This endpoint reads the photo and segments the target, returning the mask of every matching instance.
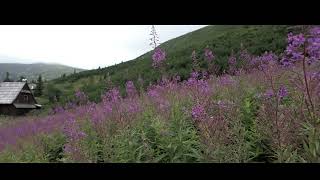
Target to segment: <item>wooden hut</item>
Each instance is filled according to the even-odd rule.
[[[34,109],[41,108],[41,105],[37,104],[37,102],[29,86],[28,86],[27,82],[0,82],[0,115],[22,115]]]

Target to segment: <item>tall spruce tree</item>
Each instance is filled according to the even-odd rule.
[[[40,74],[37,81],[37,85],[35,89],[35,96],[39,97],[40,96],[43,94],[43,84],[42,77]]]
[[[9,72],[6,72],[6,77],[3,82],[12,82],[14,81],[9,78],[10,75]]]

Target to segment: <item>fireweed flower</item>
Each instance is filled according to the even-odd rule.
[[[278,96],[281,100],[282,99],[287,96],[288,96],[288,92],[285,86],[282,85],[282,87],[281,85],[278,91]]]
[[[200,91],[200,93],[201,93],[206,96],[208,96],[211,92],[211,88],[209,86],[208,81],[201,79],[202,80],[198,80],[197,86]]]
[[[305,38],[303,34],[293,35],[293,33],[289,33],[287,38],[288,46],[287,46],[285,51],[285,55],[281,61],[281,63],[285,66],[290,66],[294,64],[294,63],[303,59],[303,57],[302,46],[303,46],[305,42]]]
[[[150,88],[147,93],[147,95],[153,98],[156,98],[160,96],[160,95],[156,88]]]
[[[59,113],[61,114],[49,115],[48,116],[43,118],[29,119],[26,121],[18,122],[11,126],[5,127],[0,127],[0,145],[4,148],[8,145],[17,145],[18,142],[23,138],[32,137],[38,134],[44,133],[47,134],[51,133],[54,131],[62,129],[64,125],[66,114],[63,114]],[[3,150],[0,146],[0,151]]]
[[[57,114],[65,112],[65,109],[63,107],[59,106],[58,106],[53,109],[51,114]]]
[[[136,99],[128,99],[130,100],[126,101],[125,108],[126,106],[126,112],[132,114],[133,114],[137,113],[141,111],[141,107],[139,103]]]
[[[94,110],[93,112],[92,110],[90,117],[91,115],[91,121],[96,128],[99,127],[100,124],[106,119],[106,115],[105,111],[101,108],[99,108],[96,106]]]
[[[152,63],[153,67],[157,68],[161,66],[165,60],[166,59],[166,55],[165,50],[164,52],[161,48],[157,47],[155,50],[153,56],[152,54],[153,64]]]
[[[66,144],[64,149],[66,153],[70,154],[74,159],[81,157],[80,154],[80,149],[78,143],[81,139],[83,139],[86,135],[84,132],[80,131],[80,128],[77,123],[75,117],[71,116],[70,116],[65,123],[64,130],[64,134],[66,135],[67,139],[67,144]]]
[[[96,109],[97,104],[93,102],[91,103],[89,103],[86,108],[88,114],[94,113]]]
[[[164,97],[163,93],[164,87],[162,86],[157,85],[149,88],[147,94],[149,96],[153,103],[155,103],[157,107],[160,111],[167,111],[170,106],[170,102]]]
[[[199,77],[199,73],[197,72],[192,72],[191,74],[191,78],[197,79]]]
[[[309,64],[311,64],[317,60],[319,60],[320,58],[320,27],[315,27],[311,29],[310,32],[311,37],[307,39],[308,45],[306,49],[309,56],[308,61]]]
[[[128,81],[126,84],[126,92],[128,96],[128,97],[132,97],[136,95],[137,93],[137,91],[135,87],[133,82],[132,81]]]
[[[288,36],[287,40],[288,44],[285,51],[285,56],[281,59],[281,64],[286,67],[291,66],[297,62],[303,60],[304,57],[309,65],[320,59],[320,29],[319,27],[315,27],[311,29],[310,29],[308,34],[303,34],[301,33],[297,35],[293,35],[293,33],[289,33]],[[305,47],[305,52],[304,50]]]
[[[257,69],[264,70],[273,65],[277,63],[278,59],[278,56],[276,55],[272,52],[265,52],[264,54],[258,57],[252,59],[252,63],[251,64],[255,65],[259,68]]]
[[[120,98],[121,100],[120,92],[118,88],[114,88],[110,90],[107,95],[108,100],[112,103],[116,103],[119,102]]]
[[[112,112],[114,105],[116,105],[120,103],[121,99],[120,92],[118,88],[114,88],[105,93],[102,97],[102,103],[103,109],[106,114],[108,114],[112,113]]]
[[[88,98],[86,94],[83,92],[79,90],[77,92],[76,90],[75,96],[79,104],[83,105],[87,103],[88,102]]]
[[[78,140],[86,136],[86,134],[84,132],[80,131],[80,128],[77,123],[75,117],[71,116],[70,116],[65,123],[64,132],[69,139],[69,140],[74,141]]]
[[[192,110],[191,114],[193,119],[197,121],[203,121],[205,119],[206,115],[205,107],[203,105],[199,104],[195,105],[193,108],[192,106]]]
[[[204,54],[206,59],[210,62],[216,57],[214,56],[212,51],[208,48],[205,48],[205,53]]]

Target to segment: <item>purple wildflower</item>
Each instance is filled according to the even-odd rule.
[[[191,78],[197,79],[199,77],[199,73],[194,71],[194,72],[191,73]]]
[[[107,95],[108,100],[112,103],[116,103],[121,99],[120,92],[118,88],[114,88],[110,90]]]
[[[206,118],[206,114],[205,107],[203,105],[199,104],[195,106],[192,109],[192,118],[198,121],[200,121],[204,120],[205,116]]]
[[[137,99],[130,99],[126,102],[125,107],[126,105],[126,111],[129,113],[133,114],[137,113],[141,111],[141,106],[139,102],[138,103]]]
[[[83,105],[87,103],[88,102],[88,98],[86,94],[83,92],[79,90],[77,92],[76,90],[75,96],[79,104]]]
[[[71,116],[70,116],[65,123],[64,132],[67,138],[67,144],[66,144],[64,149],[66,153],[70,154],[71,156],[74,160],[78,160],[81,159],[80,149],[79,144],[78,144],[80,140],[84,138],[86,135],[84,132],[80,131],[80,128],[76,121],[75,117]]]
[[[163,95],[163,91],[165,87],[157,85],[158,86],[153,86],[149,88],[147,94],[151,99],[157,106],[160,111],[163,111],[168,110],[169,106],[170,108],[170,103]]]
[[[319,27],[315,27],[311,29],[307,35],[301,33],[297,35],[293,35],[293,33],[289,33],[288,36],[287,40],[288,44],[285,51],[285,55],[282,59],[281,62],[283,66],[291,66],[297,62],[302,60],[305,58],[307,61],[309,65],[316,61],[320,59],[320,29]],[[304,50],[305,47],[305,52]]]
[[[152,66],[156,68],[162,65],[162,64],[166,58],[166,54],[165,51],[164,51],[160,48],[157,47],[155,50],[153,55],[152,56],[153,62]]]
[[[137,93],[137,91],[135,87],[133,82],[132,81],[128,81],[126,84],[126,91],[128,96],[131,97],[135,96]]]
[[[205,54],[204,54],[206,59],[210,62],[216,57],[214,56],[212,51],[208,48],[205,48]]]
[[[281,85],[278,91],[278,95],[280,99],[282,99],[287,96],[288,96],[288,92],[285,86],[282,85],[282,87]]]
[[[57,114],[65,112],[65,109],[62,107],[60,106],[55,107],[52,111],[52,114]]]

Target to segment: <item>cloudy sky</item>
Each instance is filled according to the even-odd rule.
[[[0,25],[0,63],[33,63],[37,62],[56,63],[67,65],[80,68],[90,69],[107,66],[133,59],[143,54],[151,49],[150,44],[150,37],[151,25],[126,25],[118,26],[114,25],[96,26],[19,26],[8,26]],[[156,29],[160,39],[160,43],[168,40],[201,28],[206,25],[155,25]]]

